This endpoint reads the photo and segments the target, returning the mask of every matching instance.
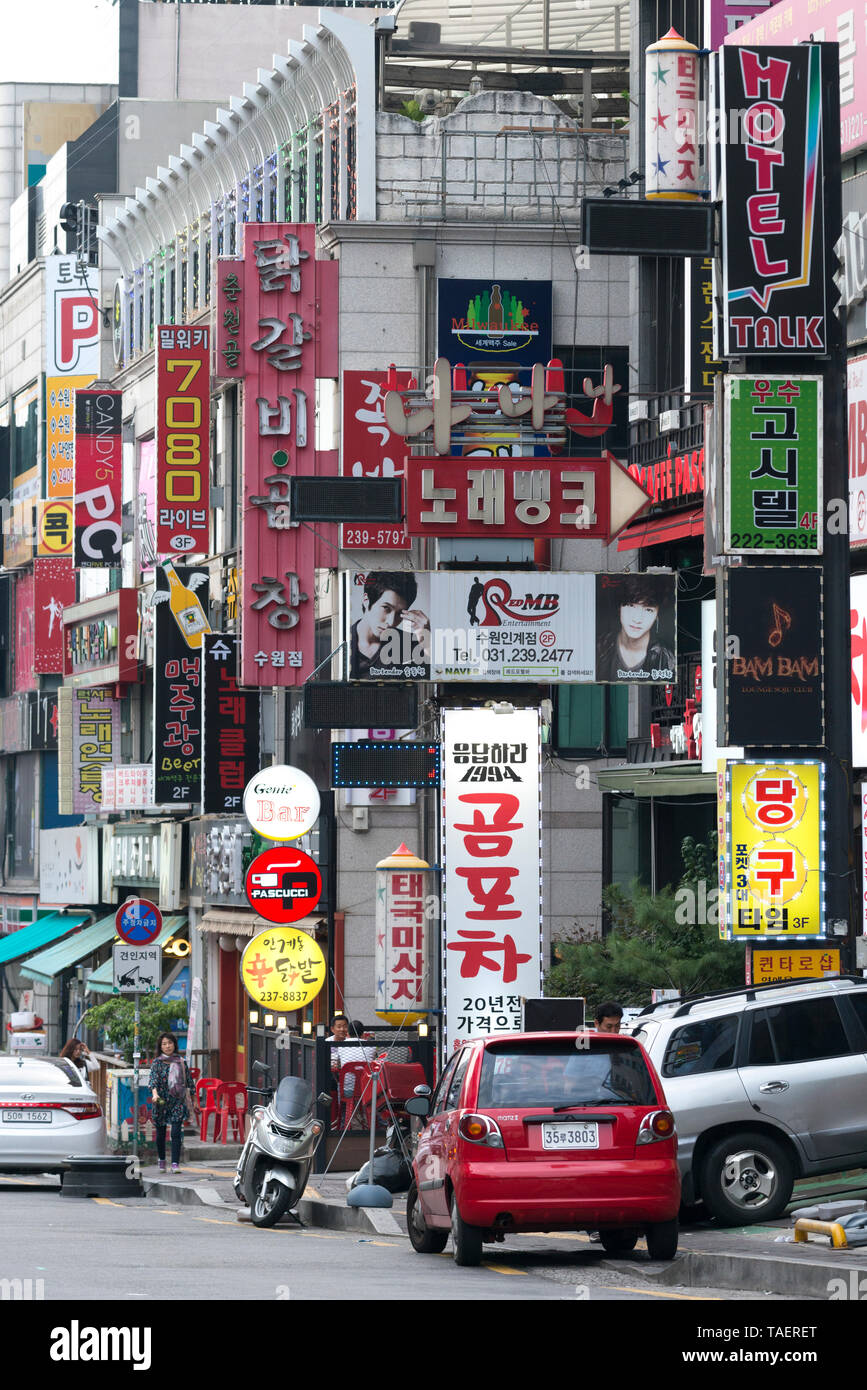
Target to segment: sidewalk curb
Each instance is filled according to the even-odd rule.
[[[151,1178],[142,1176],[142,1184],[147,1198],[153,1198],[171,1203],[190,1205],[197,1204],[228,1207],[213,1187],[207,1184],[195,1184],[175,1181],[163,1178]]]
[[[299,1207],[301,1218],[320,1228],[332,1229],[394,1237],[405,1237],[405,1233],[389,1209],[363,1208],[353,1208],[318,1199],[302,1197]]]
[[[711,1287],[775,1294],[785,1297],[824,1300],[829,1299],[829,1282],[834,1279],[847,1279],[851,1271],[867,1277],[867,1263],[861,1251],[858,1264],[855,1250],[839,1259],[820,1258],[815,1260],[792,1259],[774,1255],[732,1253],[728,1252],[708,1253],[685,1250],[668,1264],[649,1266],[629,1263],[630,1272],[642,1279],[663,1286],[678,1286],[698,1289]],[[617,1261],[616,1268],[622,1272],[624,1264]]]
[[[348,1208],[319,1198],[302,1197],[298,1209],[303,1221],[318,1228],[356,1232],[369,1236],[375,1235],[405,1238],[406,1233],[389,1209]],[[142,1181],[146,1197],[177,1204],[191,1205],[200,1204],[219,1207],[228,1212],[239,1212],[242,1206],[225,1202],[211,1184],[196,1184],[159,1177],[155,1178],[142,1176]]]

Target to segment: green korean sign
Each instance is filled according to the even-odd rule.
[[[786,555],[794,552],[822,553],[822,378],[811,376],[725,376],[725,551],[730,554]]]

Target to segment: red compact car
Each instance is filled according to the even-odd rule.
[[[680,1189],[675,1124],[653,1066],[640,1043],[628,1036],[591,1033],[506,1034],[468,1041],[448,1060],[433,1097],[419,1096],[407,1103],[408,1112],[425,1116],[414,1162],[414,1180],[407,1203],[408,1232],[418,1253],[441,1253],[451,1233],[458,1265],[479,1264],[484,1241],[502,1240],[508,1233],[586,1229],[595,1230],[608,1253],[628,1253],[643,1231],[651,1259],[672,1259],[677,1250]]]

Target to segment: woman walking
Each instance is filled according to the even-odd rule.
[[[189,1068],[179,1052],[176,1039],[169,1033],[161,1033],[157,1043],[158,1053],[151,1067],[149,1081],[151,1087],[159,1172],[166,1172],[166,1126],[171,1128],[171,1172],[180,1172],[180,1154],[183,1125],[188,1114],[194,1119],[193,1081]]]

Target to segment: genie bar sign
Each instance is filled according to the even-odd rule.
[[[723,212],[723,292],[722,357],[759,353],[818,355],[826,351],[825,245],[822,196],[824,147],[821,126],[822,50],[816,44],[785,48],[726,47],[721,51],[722,105],[726,115],[721,161]]]

